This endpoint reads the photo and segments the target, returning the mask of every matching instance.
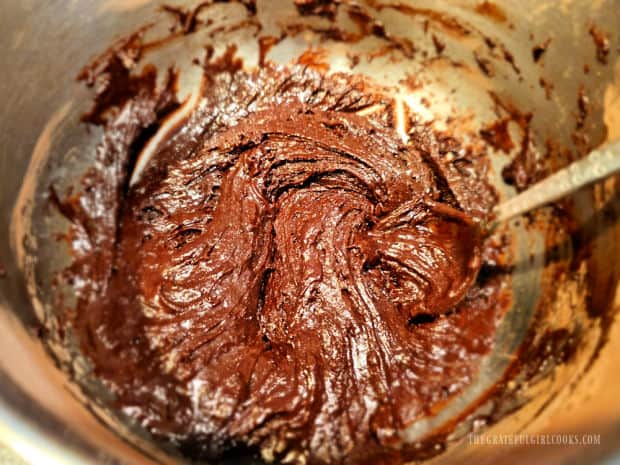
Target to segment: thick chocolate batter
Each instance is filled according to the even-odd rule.
[[[500,310],[498,281],[486,274],[474,284],[484,256],[477,224],[465,211],[485,210],[478,193],[467,194],[472,182],[444,165],[438,142],[422,129],[405,145],[386,121],[385,112],[366,118],[355,113],[386,101],[384,97],[354,79],[336,75],[329,78],[301,66],[286,69],[267,66],[252,74],[241,71],[231,49],[225,57],[207,65],[201,100],[188,118],[160,145],[137,184],[127,187],[137,149],[175,106],[173,73],[161,89],[155,89],[155,78],[133,82],[134,96],[97,101],[107,118],[105,134],[97,152],[97,164],[84,178],[82,191],[56,203],[73,224],[70,242],[76,261],[65,273],[77,291],[78,305],[72,320],[76,334],[95,371],[115,393],[118,408],[157,437],[170,442],[191,457],[218,457],[232,449],[256,449],[266,460],[281,459],[303,463],[394,463],[416,455],[399,442],[398,431],[451,399],[476,373],[478,358],[489,350]],[[94,84],[100,72],[108,85],[119,71],[125,83],[127,71],[99,63],[86,73]],[[117,45],[126,54],[130,42]]]

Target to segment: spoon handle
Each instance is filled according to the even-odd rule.
[[[592,151],[589,155],[540,181],[521,193],[498,205],[495,210],[495,223],[499,223],[559,199],[583,187],[594,183],[612,175],[620,172],[620,139]]]

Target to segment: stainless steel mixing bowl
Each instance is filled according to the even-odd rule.
[[[40,344],[41,322],[53,329],[56,320],[51,278],[68,262],[67,251],[53,237],[67,228],[44,200],[50,181],[69,186],[90,163],[99,132],[79,124],[79,116],[89,107],[90,95],[73,80],[82,65],[116,38],[152,21],[158,24],[151,33],[166,31],[157,2],[145,0],[3,0],[0,21],[0,124],[0,215],[0,264],[5,271],[0,280],[0,436],[35,464],[176,463],[182,460],[157,449],[144,434],[128,427],[102,403],[91,402],[87,393],[101,392],[97,382],[88,377],[88,363],[64,347]],[[432,460],[436,463],[496,463],[499,459],[507,463],[589,463],[613,452],[620,443],[620,398],[617,394],[620,329],[614,322],[620,266],[620,199],[614,178],[570,198],[575,238],[552,233],[543,210],[530,222],[516,221],[506,227],[512,238],[512,305],[499,330],[494,351],[483,360],[478,378],[455,400],[431,417],[421,419],[402,432],[403,440],[413,442],[436,433],[456,419],[460,421],[447,450]],[[390,34],[410,39],[417,51],[406,57],[397,50],[385,50],[375,60],[363,60],[352,69],[385,85],[423,121],[433,121],[438,128],[472,136],[499,116],[495,94],[509,111],[532,114],[529,144],[556,167],[608,139],[620,137],[620,6],[616,0],[535,0],[486,2],[470,0],[403,0],[400,10],[387,8],[375,12]],[[188,93],[199,79],[199,70],[190,64],[208,41],[219,49],[234,42],[249,66],[256,62],[255,26],[210,34],[209,29],[169,42],[144,60],[161,65],[173,62],[181,71],[181,93]],[[336,43],[309,33],[288,38],[271,51],[268,59],[288,64],[312,46],[324,49],[322,59],[334,70],[352,71],[351,53],[379,51],[381,43],[371,37],[354,44]],[[601,444],[595,447],[550,448],[488,447],[468,443],[467,434],[472,429],[490,434],[555,432],[601,434]],[[285,27],[306,21],[320,25],[321,18],[298,18],[290,1],[268,0],[257,2],[262,33],[276,35]],[[236,4],[218,4],[204,12],[216,26],[235,25],[246,13]],[[494,168],[490,177],[503,196],[514,192],[500,180],[501,167],[521,149],[519,142],[511,153],[488,152]],[[548,345],[550,354],[532,369],[514,363],[532,347],[542,350]],[[506,399],[500,404],[486,401],[485,393],[502,379]],[[470,32],[463,35],[454,24],[466,24]],[[609,39],[607,54],[600,33]],[[79,389],[66,373],[81,381]],[[577,267],[564,273],[571,262]]]

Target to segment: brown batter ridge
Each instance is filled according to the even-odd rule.
[[[481,356],[490,350],[497,322],[508,302],[500,299],[503,279],[484,258],[494,256],[482,241],[477,221],[465,212],[486,212],[495,200],[485,182],[448,161],[443,143],[427,130],[413,127],[408,144],[403,142],[382,114],[362,117],[355,113],[386,101],[385,97],[354,78],[342,75],[327,76],[303,66],[285,68],[268,65],[252,73],[242,71],[232,49],[221,59],[207,62],[201,100],[189,116],[159,146],[136,185],[128,185],[138,150],[175,106],[173,72],[160,89],[151,76],[141,85],[119,74],[134,87],[114,91],[122,98],[106,99],[105,131],[94,168],[85,176],[81,192],[56,202],[61,212],[74,223],[69,238],[75,260],[64,276],[73,284],[78,300],[71,322],[82,349],[116,397],[115,407],[153,435],[193,458],[221,457],[236,449],[260,451],[265,460],[283,459],[300,463],[397,463],[416,457],[420,450],[400,443],[398,432],[417,419],[432,413],[458,394],[475,377]],[[96,66],[114,80],[112,69],[98,61]]]

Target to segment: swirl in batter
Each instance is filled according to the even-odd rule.
[[[126,190],[132,145],[142,131],[158,123],[166,97],[151,85],[127,101],[109,123],[98,151],[98,166],[84,179],[84,191],[62,205],[74,225],[71,241],[77,261],[70,270],[79,300],[73,326],[96,371],[116,394],[118,407],[154,435],[172,443],[192,457],[214,457],[236,448],[256,448],[265,458],[312,463],[390,463],[409,456],[399,442],[398,431],[450,399],[469,381],[494,332],[495,305],[487,304],[494,290],[474,284],[481,264],[481,243],[477,223],[463,211],[452,189],[423,145],[403,142],[381,117],[369,118],[355,114],[378,100],[361,86],[342,77],[327,78],[303,68],[281,69],[265,68],[253,74],[228,69],[208,72],[202,99],[192,113],[161,145],[137,184]]]

